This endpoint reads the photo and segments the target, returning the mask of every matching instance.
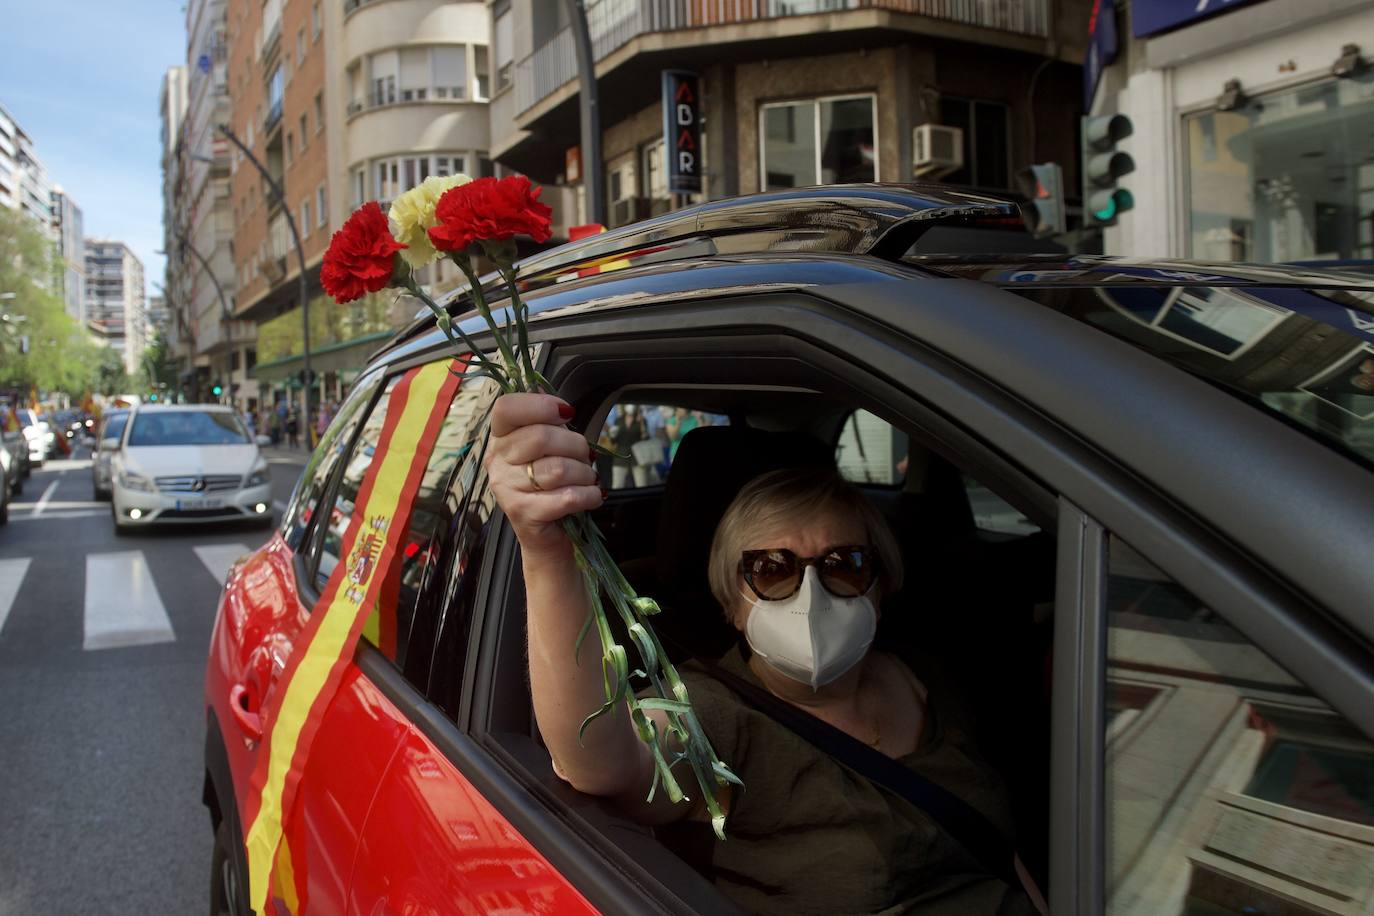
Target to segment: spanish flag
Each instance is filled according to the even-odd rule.
[[[306,907],[305,888],[299,885],[285,832],[309,748],[353,654],[365,622],[376,606],[392,568],[402,561],[397,549],[408,529],[410,510],[443,422],[459,386],[464,362],[446,360],[409,370],[393,388],[375,454],[365,474],[338,562],[288,661],[275,690],[278,700],[265,727],[244,810],[251,904],[260,914],[299,913]]]

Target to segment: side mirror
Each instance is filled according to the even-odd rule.
[[[260,447],[270,446],[272,443],[271,437],[260,434],[256,436],[256,444]]]
[[[105,438],[97,443],[96,451],[116,450],[119,445],[119,440],[115,438]]]

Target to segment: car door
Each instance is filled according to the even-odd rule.
[[[464,383],[444,424],[418,493],[402,553],[405,561],[394,584],[397,614],[364,631],[367,643],[358,655],[363,672],[394,702],[386,714],[408,719],[405,735],[379,784],[359,845],[350,892],[349,913],[538,911],[590,912],[585,901],[483,796],[481,788],[459,771],[426,733],[423,723],[446,715],[423,697],[433,685],[446,694],[461,689],[467,666],[468,635],[482,589],[493,504],[481,466],[486,416],[498,391],[493,383],[474,379]]]

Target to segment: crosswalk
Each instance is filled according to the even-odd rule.
[[[82,649],[91,651],[170,642],[177,638],[171,620],[153,577],[148,559],[143,550],[94,551],[85,556]],[[32,565],[30,557],[0,559],[0,639]],[[222,586],[233,563],[251,550],[247,545],[235,542],[194,545],[191,550],[209,573]]]

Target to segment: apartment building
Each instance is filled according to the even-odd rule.
[[[144,297],[145,293],[143,264],[123,241],[87,237],[85,241],[86,311],[88,328],[98,343],[119,351],[126,370],[132,374],[137,370],[146,336],[143,326],[146,320]]]
[[[85,255],[82,211],[61,187],[55,185],[50,193],[51,209],[51,228],[57,250],[58,261],[55,265],[57,291],[63,297],[66,313],[80,324],[85,325]]]
[[[4,106],[0,104],[0,204],[23,213],[35,221],[45,235],[52,237],[52,187],[45,168],[36,153],[32,137],[19,125]]]
[[[1061,161],[1070,182],[1076,179],[1076,128],[1081,109],[1080,73],[1087,32],[1088,4],[1082,0],[1016,0],[958,3],[935,0],[590,0],[587,11],[599,86],[607,210],[612,227],[662,212],[679,203],[792,187],[840,182],[934,180],[995,192],[1012,188],[1016,169],[1036,161]],[[579,91],[572,33],[562,0],[493,0],[492,153],[496,161],[543,183],[580,185]],[[667,132],[663,88],[665,70],[684,74],[697,133]],[[670,192],[668,142],[693,146],[688,152],[701,189]]]

